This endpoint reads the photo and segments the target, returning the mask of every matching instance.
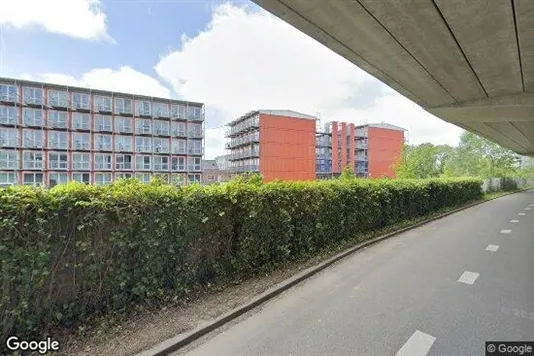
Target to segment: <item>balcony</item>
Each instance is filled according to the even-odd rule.
[[[249,118],[231,127],[226,133],[226,137],[233,137],[241,133],[247,132],[255,129],[259,128],[260,121],[259,117],[255,117]]]
[[[255,133],[239,137],[234,137],[228,144],[228,148],[230,149],[256,142],[259,142],[260,138],[259,132],[255,132]]]
[[[253,150],[248,150],[240,152],[232,152],[230,155],[229,160],[232,161],[247,158],[259,157],[259,149],[251,149]]]
[[[230,167],[230,171],[233,172],[239,173],[240,172],[259,172],[259,165],[241,165],[243,166],[238,166]]]
[[[14,93],[3,93],[1,94],[0,95],[0,103],[9,104],[13,104],[17,102],[18,102],[18,94]]]
[[[203,155],[204,153],[202,148],[191,147],[186,151],[191,155]]]

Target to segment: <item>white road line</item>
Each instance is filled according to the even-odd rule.
[[[466,270],[458,280],[458,282],[459,282],[472,285],[476,280],[479,276],[479,274],[477,273],[467,271]]]
[[[510,220],[510,223],[517,223],[520,221],[518,220],[513,219],[515,220]]]
[[[425,356],[428,352],[433,344],[435,342],[436,338],[428,334],[422,332],[417,329],[410,338],[402,347],[396,354],[395,356]]]
[[[530,207],[534,207],[534,204],[529,204]]]
[[[487,251],[496,252],[499,248],[499,246],[497,245],[493,245],[491,244],[487,246],[485,250]]]
[[[501,229],[501,234],[510,234],[511,232],[511,230],[507,229],[503,229],[502,231]]]
[[[532,209],[528,207],[523,210],[529,211]]]
[[[522,216],[526,216],[526,213],[518,213],[518,215]]]

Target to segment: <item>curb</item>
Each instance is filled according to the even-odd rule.
[[[439,215],[429,218],[409,226],[380,236],[356,245],[314,266],[310,267],[299,273],[281,282],[275,286],[262,293],[246,304],[236,308],[211,321],[207,322],[193,330],[168,339],[155,346],[150,349],[137,354],[137,356],[164,356],[176,351],[218,328],[279,295],[294,286],[316,274],[344,258],[360,250],[394,236],[421,226],[431,222],[470,208],[505,196],[522,192],[534,189],[534,188],[528,188],[522,190],[510,192],[487,200],[478,201]]]

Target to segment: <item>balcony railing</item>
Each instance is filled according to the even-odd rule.
[[[255,128],[259,128],[259,125],[260,121],[258,116],[256,116],[247,119],[231,127],[226,133],[227,137],[231,137],[239,133],[248,131]]]
[[[245,158],[258,157],[259,157],[259,149],[251,149],[253,150],[248,150],[240,152],[235,152],[231,153],[229,159],[232,160],[236,160]]]
[[[235,173],[242,172],[258,172],[259,170],[259,165],[244,165],[240,166],[234,166],[229,169],[232,172],[237,172]]]
[[[247,144],[254,142],[259,142],[259,132],[255,132],[255,133],[245,135],[245,136],[234,138],[228,143],[227,148],[232,148]]]

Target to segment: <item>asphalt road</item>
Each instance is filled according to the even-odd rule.
[[[281,355],[305,356],[318,355],[422,355],[485,355],[485,341],[534,341],[534,190],[507,196],[460,212],[397,236],[350,256],[224,328],[176,354],[220,356]]]

